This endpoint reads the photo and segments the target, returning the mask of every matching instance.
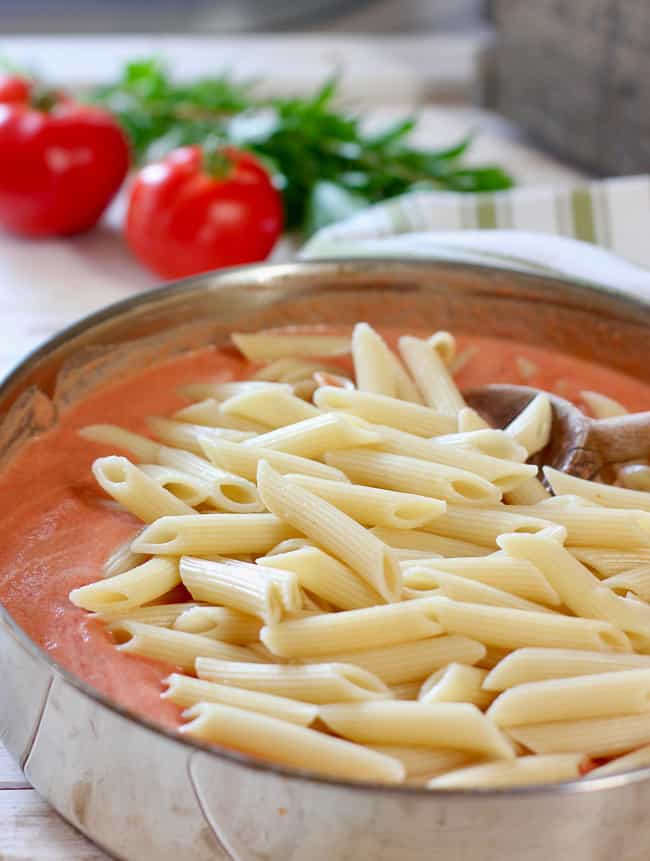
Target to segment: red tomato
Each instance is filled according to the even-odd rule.
[[[15,75],[0,75],[0,103],[4,104],[13,103],[28,103],[32,88],[32,84],[28,79]]]
[[[263,260],[269,254],[282,230],[283,220],[282,200],[268,173],[256,158],[247,152],[228,148],[217,154],[217,168],[210,169],[210,156],[206,157],[199,145],[176,149],[163,160],[145,167],[138,175],[131,191],[126,228],[128,242],[135,255],[154,272],[166,278],[181,277],[217,268]]]
[[[17,100],[20,89],[17,78],[13,84],[5,83],[4,90],[0,87],[0,227],[24,236],[45,236],[73,234],[91,227],[99,218],[119,188],[127,172],[129,163],[129,146],[125,135],[110,114],[98,108],[79,105],[58,94],[39,99],[45,109],[30,106],[31,84],[22,80],[23,89],[27,86],[27,99]]]

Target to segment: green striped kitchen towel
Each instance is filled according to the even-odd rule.
[[[456,259],[563,276],[650,294],[650,240],[650,176],[640,176],[599,181],[558,188],[524,188],[490,194],[475,195],[430,191],[416,191],[363,210],[350,218],[319,231],[301,251],[302,259],[345,257],[407,257]]]

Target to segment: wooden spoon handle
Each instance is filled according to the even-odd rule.
[[[587,446],[598,450],[605,463],[617,463],[642,458],[650,458],[650,411],[594,421],[591,426],[588,438]]]

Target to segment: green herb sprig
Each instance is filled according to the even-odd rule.
[[[416,124],[415,118],[404,119],[375,134],[363,129],[363,118],[333,105],[338,80],[330,78],[313,96],[296,98],[266,98],[256,95],[255,84],[237,82],[227,75],[184,83],[174,82],[159,61],[150,59],[127,64],[118,82],[92,92],[92,100],[112,110],[128,134],[139,162],[151,160],[178,146],[209,141],[246,147],[262,158],[272,170],[284,197],[287,228],[299,228],[306,234],[353,213],[363,207],[418,187],[428,187],[464,192],[481,192],[508,189],[514,182],[500,166],[467,166],[462,161],[472,142],[470,137],[447,149],[428,150],[409,146],[408,139]]]

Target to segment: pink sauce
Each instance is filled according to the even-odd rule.
[[[179,726],[181,709],[161,699],[162,681],[173,668],[168,665],[118,652],[101,624],[91,620],[88,613],[73,606],[68,599],[69,590],[99,579],[103,562],[113,549],[141,526],[135,518],[107,506],[105,497],[94,481],[90,469],[93,459],[113,452],[108,447],[83,440],[77,434],[78,429],[92,423],[114,423],[140,433],[146,433],[145,416],[169,414],[186,403],[175,391],[183,384],[204,381],[223,381],[245,378],[252,366],[228,350],[205,349],[156,366],[101,390],[67,412],[56,427],[28,444],[0,478],[0,508],[3,520],[3,539],[0,543],[0,600],[23,629],[57,662],[123,706],[169,726]],[[503,381],[549,389],[577,401],[580,389],[592,389],[621,401],[630,410],[650,409],[650,386],[601,366],[516,343],[490,339],[460,337],[459,351],[472,344],[480,349],[457,376],[461,388]],[[516,358],[527,358],[538,369],[525,380],[517,369]],[[184,600],[182,588],[164,600]]]

